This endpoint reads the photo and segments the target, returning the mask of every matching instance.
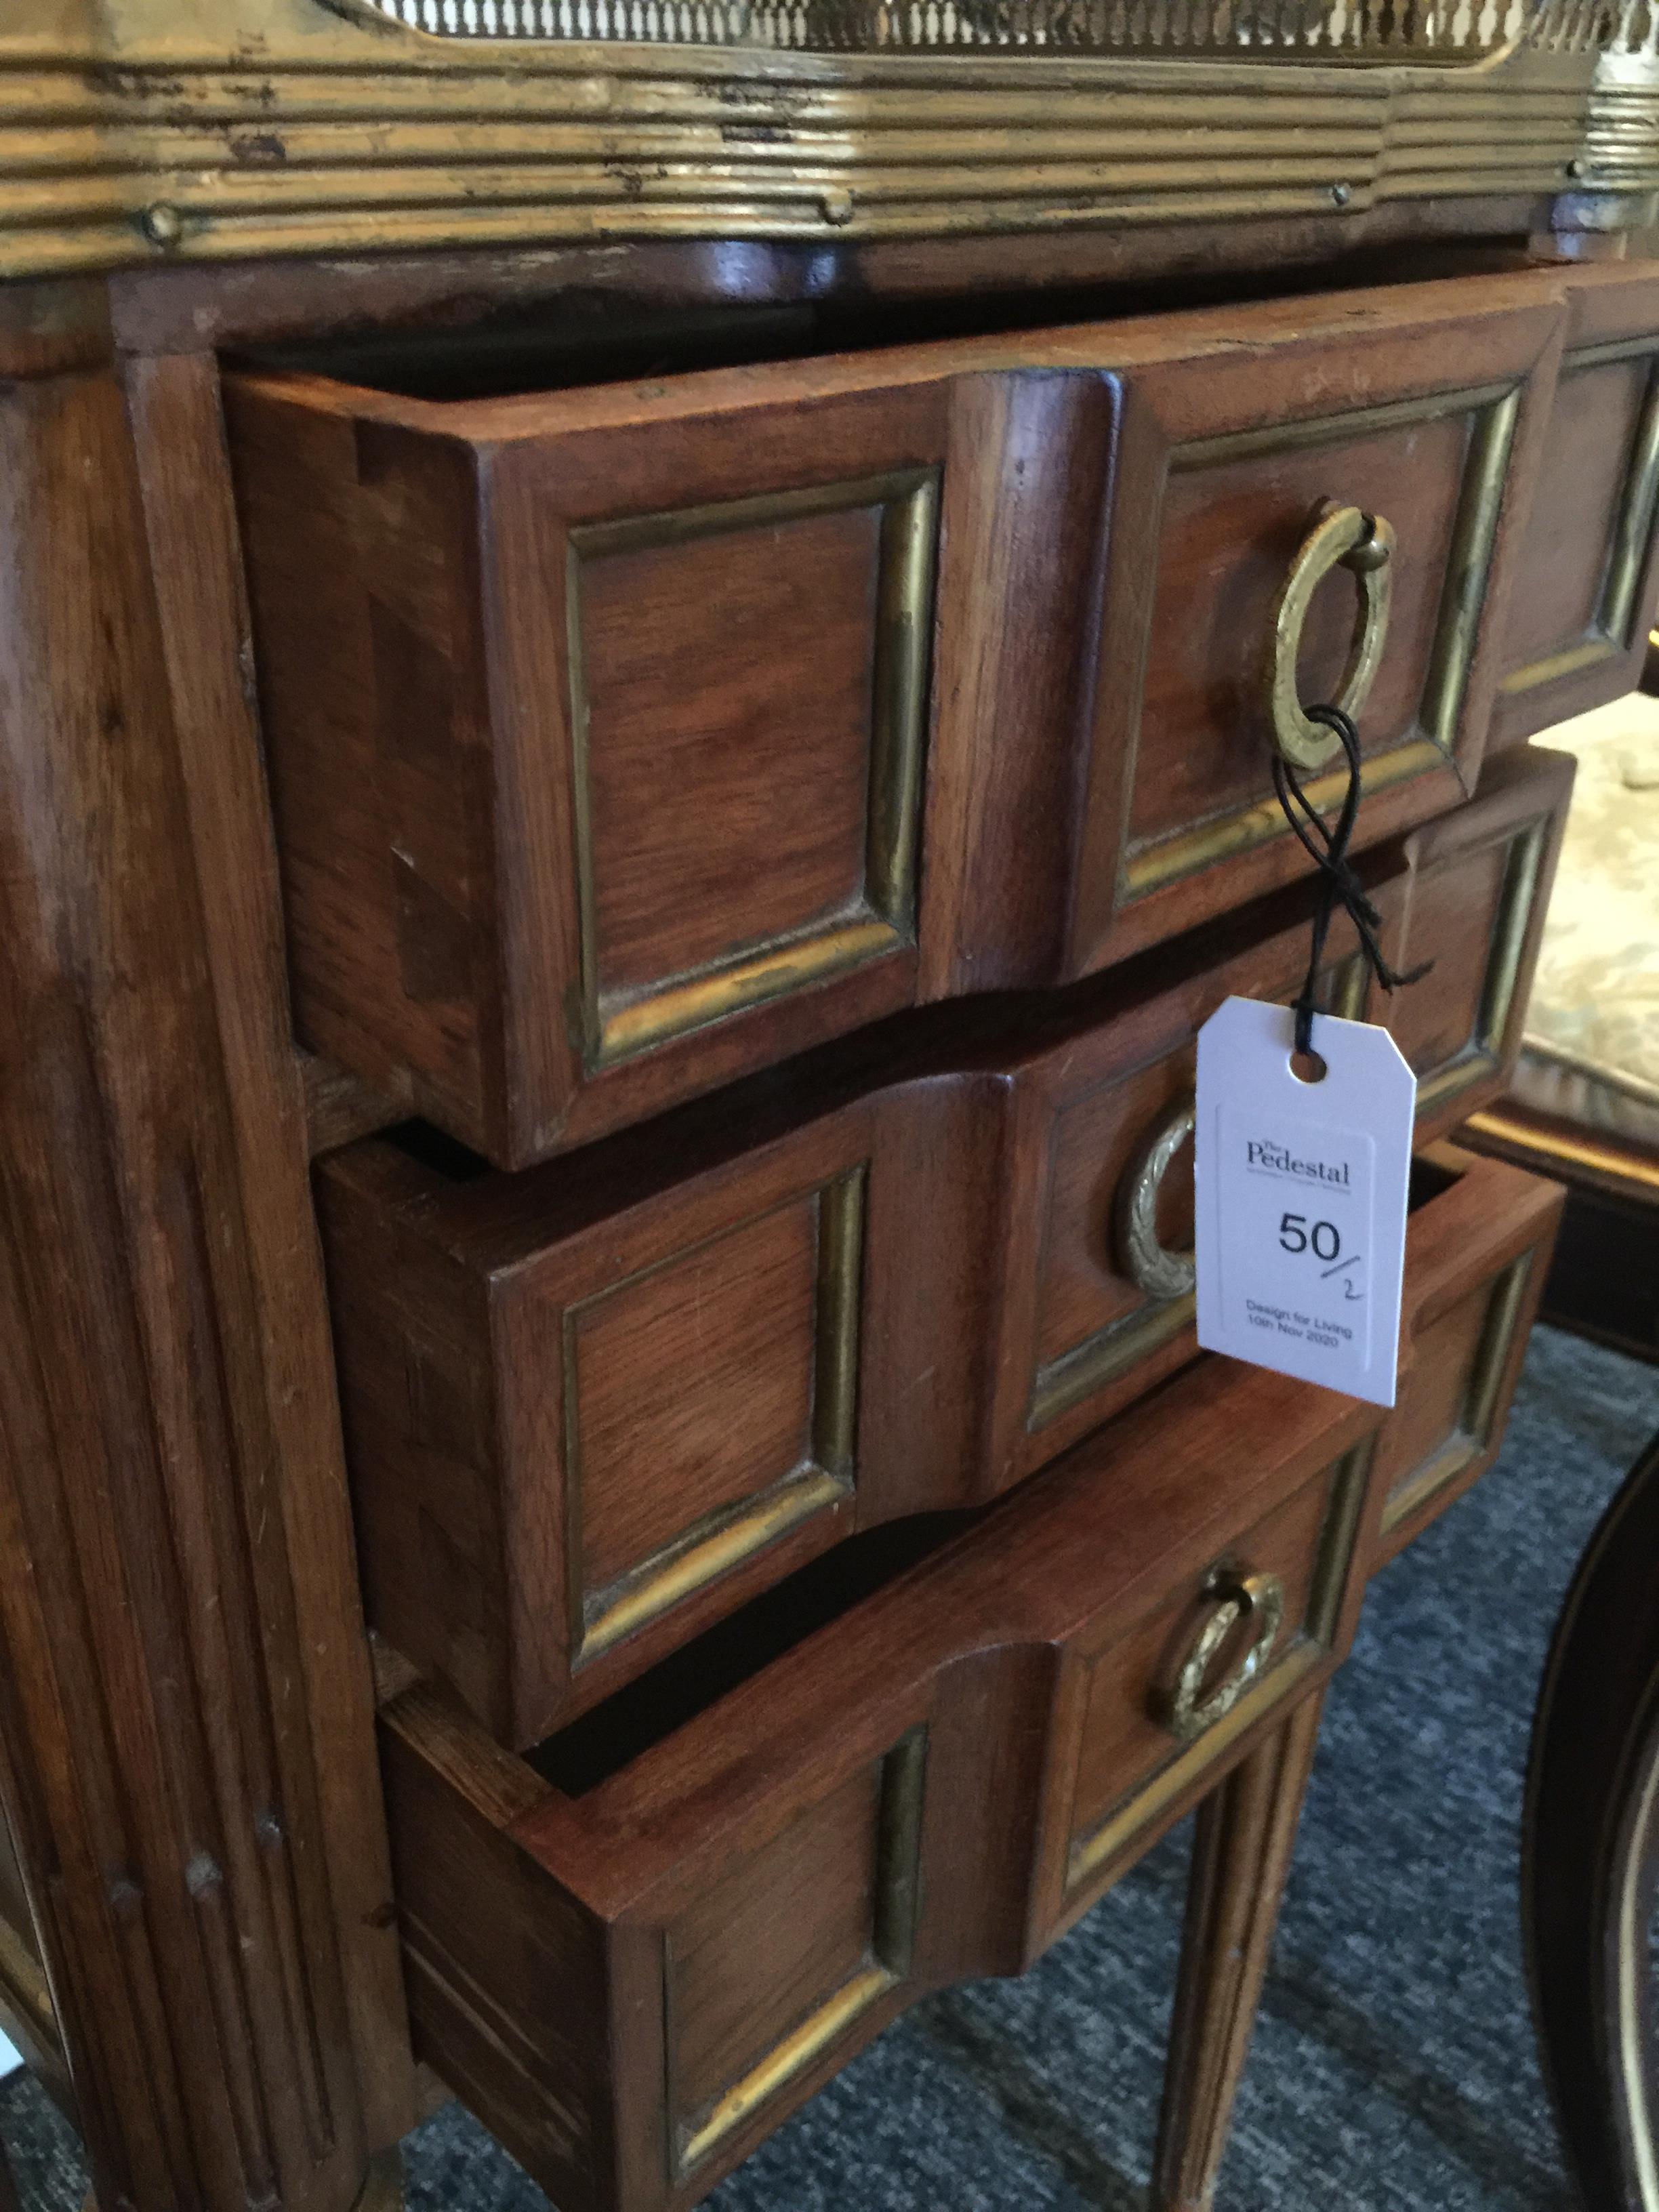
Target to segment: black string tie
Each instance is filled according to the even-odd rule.
[[[1294,769],[1275,747],[1272,763],[1275,791],[1290,826],[1322,873],[1321,893],[1313,921],[1309,968],[1294,1007],[1296,1053],[1310,1054],[1316,988],[1330,924],[1339,902],[1352,921],[1364,957],[1381,987],[1389,993],[1421,979],[1434,964],[1431,960],[1403,975],[1391,969],[1377,939],[1382,919],[1346,855],[1357,818],[1361,793],[1361,765],[1358,734],[1353,720],[1340,708],[1320,704],[1305,709],[1308,719],[1333,731],[1340,741],[1347,763],[1348,781],[1334,831],[1308,798]]]

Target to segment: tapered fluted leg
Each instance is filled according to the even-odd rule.
[[[1228,2135],[1233,2101],[1247,2056],[1319,1728],[1322,1698],[1310,1697],[1203,1803],[1197,1814],[1182,1961],[1173,2017],[1152,2192],[1152,2212],[1208,2212]]]

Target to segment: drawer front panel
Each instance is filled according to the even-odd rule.
[[[918,821],[937,508],[937,473],[917,471],[573,529],[569,556],[570,687],[581,940],[583,1063],[589,1073],[734,1012],[914,945]]]
[[[1565,1197],[1561,1188],[1517,1170],[1485,1161],[1479,1177],[1471,1181],[1471,1156],[1443,1146],[1432,1158],[1451,1177],[1451,1186],[1428,1212],[1402,1323],[1402,1356],[1409,1371],[1397,1406],[1385,1424],[1378,1441],[1376,1477],[1382,1500],[1378,1556],[1390,1558],[1468,1487],[1496,1457],[1546,1277]]]
[[[1505,623],[1504,672],[1492,722],[1493,743],[1525,737],[1619,696],[1637,684],[1659,592],[1656,525],[1659,519],[1659,349],[1654,337],[1659,279],[1626,272],[1626,277],[1573,295],[1571,323],[1542,451],[1539,477]]]
[[[1271,727],[1264,710],[1261,662],[1274,627],[1274,605],[1314,512],[1326,498],[1387,518],[1399,538],[1387,652],[1360,720],[1374,789],[1445,762],[1455,747],[1484,589],[1493,552],[1520,407],[1506,384],[1322,421],[1316,416],[1171,449],[1121,886],[1129,900],[1183,879],[1223,848],[1283,834],[1271,811]],[[1338,696],[1355,621],[1354,580],[1334,571],[1319,585],[1304,630],[1299,668],[1310,702]],[[1453,568],[1453,548],[1475,574],[1471,592]]]
[[[1073,1917],[1200,1768],[1213,1757],[1212,1729],[1243,1727],[1294,1689],[1331,1650],[1337,1638],[1355,1538],[1370,1474],[1370,1451],[1352,1453],[1234,1541],[1193,1586],[1173,1595],[1146,1620],[1088,1662],[1065,1875],[1064,1917]],[[1168,1723],[1170,1686],[1186,1668],[1196,1674],[1206,1631],[1213,1635],[1220,1607],[1238,1587],[1261,1589],[1273,1608],[1269,1626],[1254,1643],[1223,1638],[1212,1665],[1188,1689],[1194,1713],[1214,1715],[1190,1741]]]
[[[322,1185],[368,1608],[386,1634],[434,1666],[507,1741],[533,1741],[572,1683],[596,1697],[660,1644],[697,1626],[713,1595],[722,1610],[853,1525],[861,1482],[856,1424],[863,1346],[862,1257],[871,1135],[857,1114],[569,1235],[517,1265],[472,1221],[488,1257],[457,1256],[420,1233],[403,1207],[420,1185],[411,1164],[378,1147],[366,1182],[343,1160]]]
[[[1408,840],[1413,877],[1406,944],[1408,965],[1433,963],[1421,979],[1394,994],[1388,1018],[1389,1030],[1419,1079],[1419,1131],[1425,1139],[1442,1133],[1501,1094],[1519,1053],[1528,1002],[1575,773],[1571,757],[1531,748],[1493,760],[1474,801]]]
[[[920,1000],[1073,980],[1291,882],[1306,865],[1271,793],[1269,693],[1280,598],[1322,502],[1378,517],[1394,530],[1388,630],[1360,724],[1368,766],[1361,841],[1381,842],[1456,803],[1479,772],[1514,569],[1565,333],[1591,329],[1595,274],[1535,271],[673,378],[662,383],[471,401],[406,400],[309,377],[242,376],[228,387],[301,1037],[508,1168],[568,1149]],[[1357,579],[1334,571],[1312,592],[1296,666],[1305,702],[1339,688],[1355,632]]]
[[[325,1163],[319,1184],[370,1617],[396,1646],[442,1673],[503,1741],[526,1745],[854,1527],[990,1498],[1193,1356],[1191,1292],[1137,1278],[1118,1218],[1170,1098],[1190,1090],[1196,1028],[1231,991],[1291,995],[1306,955],[1306,923],[1268,931],[1218,966],[1203,945],[1139,1005],[1103,981],[1064,1012],[1004,1017],[1000,1036],[941,1044],[906,1067],[872,1054],[863,1095],[816,1070],[793,1125],[744,1147],[752,1109],[720,1101],[669,1129],[630,1133],[592,1158],[451,1184],[388,1143],[368,1144]],[[1190,1246],[1191,1146],[1166,1164],[1156,1200],[1170,1251]],[[1364,1006],[1366,975],[1344,925],[1334,932],[1328,997],[1352,1012]],[[467,1415],[434,1423],[434,1366],[462,1370]],[[1397,871],[1377,886],[1392,940],[1406,902]]]
[[[918,1899],[918,1861],[927,1762],[927,1730],[919,1726],[879,1759],[859,1771],[755,1852],[742,1856],[675,1916],[663,1933],[669,2107],[675,2165],[682,2175],[695,2169],[901,1981],[909,1969]]]
[[[1472,314],[1474,295],[1455,289],[1377,296],[1357,319],[1281,309],[1280,341],[1247,371],[1205,350],[1122,372],[1124,429],[1113,489],[1113,522],[1143,532],[1146,562],[1108,564],[1102,665],[1140,675],[1102,684],[1097,701],[1070,949],[1076,966],[1112,959],[1304,865],[1273,793],[1270,683],[1277,652],[1295,659],[1297,692],[1307,704],[1337,695],[1354,647],[1361,583],[1339,567],[1317,583],[1299,634],[1279,640],[1282,597],[1322,509],[1351,508],[1393,530],[1387,624],[1374,682],[1358,714],[1370,799],[1361,819],[1372,836],[1454,804],[1477,774],[1496,668],[1493,613],[1506,591],[1553,374],[1561,325],[1539,317],[1536,296],[1497,287]],[[1342,775],[1319,775],[1310,787],[1327,806],[1340,794]]]
[[[560,1316],[574,1604],[582,1624],[577,1663],[713,1571],[698,1549],[713,1545],[726,1559],[854,1487],[854,1419],[858,1379],[858,1264],[863,1191],[857,1170],[564,1308]],[[653,1489],[637,1479],[641,1465],[673,1468],[673,1488]]]
[[[520,1164],[909,1003],[915,994],[917,872],[947,387],[938,380],[817,397],[803,392],[698,409],[674,392],[635,424],[592,422],[593,394],[525,403],[445,408],[293,379],[243,381],[229,393],[291,928],[297,1021],[307,1040],[374,1080],[409,1082],[420,1110],[506,1166]],[[327,621],[317,624],[318,576],[327,577]]]
[[[1022,1473],[1035,1468],[1166,1370],[1164,1361],[1189,1344],[1194,1310],[1189,1258],[1193,1243],[1193,1158],[1190,1127],[1198,1029],[1230,994],[1289,1001],[1301,988],[1307,939],[1295,932],[1215,969],[1188,989],[1170,994],[1133,1035],[1091,1036],[1032,1066],[1024,1121],[1036,1164],[1021,1182],[1012,1240],[1028,1291],[1008,1310],[999,1373],[1010,1378],[994,1400],[994,1424],[1006,1465]],[[1350,1018],[1363,1018],[1368,1006],[1368,970],[1357,953],[1334,961],[1321,994],[1326,1006]]]
[[[1056,1929],[1048,1843],[1076,1793],[1079,1719],[1094,1681],[1140,1669],[1139,1695],[1153,1695],[1159,1655],[1138,1630],[1188,1610],[1217,1561],[1271,1559],[1285,1582],[1287,1658],[1264,1675],[1255,1703],[1188,1736],[1174,1784],[1135,1741],[1095,1746],[1091,1785],[1110,1801],[1146,1801],[1136,1842],[1174,1818],[1249,1747],[1268,1710],[1323,1678],[1352,1630],[1374,1411],[1262,1375],[1205,1362],[1115,1435],[1091,1442],[980,1528],[914,1567],[587,1790],[565,1794],[556,1740],[524,1763],[509,1760],[427,1685],[407,1690],[386,1709],[388,1800],[400,1876],[409,1869],[410,1985],[422,2050],[485,2106],[490,2125],[570,2212],[690,2205],[900,2008],[930,1988],[970,1973],[1017,1971]],[[522,1951],[571,1954],[580,1970],[566,1979],[526,1976]],[[526,1903],[540,1894],[545,1926],[514,1949]],[[505,2061],[481,2084],[475,2054],[483,2040]],[[1217,1485],[1218,1455],[1231,1449],[1237,1483]]]
[[[1290,999],[1306,959],[1306,927],[1260,924],[1255,943],[1197,943],[1140,981],[1112,978],[968,1028],[942,1019],[939,1042],[817,1063],[796,1095],[770,1084],[524,1176],[449,1182],[384,1143],[340,1154],[324,1166],[320,1188],[370,1619],[398,1647],[443,1674],[504,1741],[526,1745],[854,1528],[988,1499],[1042,1466],[1192,1356],[1190,1102],[1197,1030],[1228,994]],[[1422,1133],[1431,1139],[1501,1089],[1512,1060],[1571,763],[1522,750],[1496,763],[1480,798],[1422,836],[1411,878],[1378,860],[1385,946],[1437,964],[1388,1004],[1387,1018],[1419,1072]],[[1344,921],[1333,934],[1326,1003],[1363,1013],[1366,976]]]

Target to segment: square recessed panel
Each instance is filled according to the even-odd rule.
[[[1366,750],[1399,742],[1414,726],[1439,624],[1440,591],[1462,483],[1470,422],[1467,416],[1403,423],[1298,450],[1262,449],[1174,470],[1166,495],[1130,836],[1136,843],[1155,842],[1218,812],[1270,797],[1271,726],[1265,710],[1264,659],[1273,635],[1274,605],[1318,502],[1328,495],[1389,517],[1403,548],[1394,586],[1389,646],[1361,724]],[[1335,696],[1354,628],[1356,580],[1340,569],[1322,582],[1309,615],[1300,665],[1304,699]]]
[[[1485,961],[1474,965],[1446,957],[1397,996],[1389,1020],[1391,1032],[1419,1079],[1418,1114],[1422,1116],[1498,1063],[1515,1042],[1521,977],[1548,836],[1548,823],[1537,822],[1480,851],[1449,856],[1440,866],[1425,867],[1413,886],[1410,929],[1413,957],[1433,958],[1437,948],[1485,944]]]
[[[1502,686],[1506,692],[1523,691],[1626,645],[1632,598],[1652,525],[1653,487],[1640,481],[1655,400],[1655,358],[1647,340],[1638,351],[1564,363],[1521,557],[1510,593],[1505,662],[1513,670]]]
[[[692,2124],[780,2045],[789,2033],[873,1963],[882,1766],[876,1761],[797,1819],[766,1848],[740,1858],[668,1930],[672,2077],[677,2118]]]
[[[1119,1188],[1154,1130],[1189,1096],[1194,1083],[1194,1054],[1190,1046],[1130,1075],[1104,1085],[1056,1114],[1050,1143],[1051,1164],[1038,1299],[1037,1358],[1039,1369],[1046,1369],[1146,1304],[1146,1296],[1125,1270],[1115,1220]],[[1158,1207],[1159,1233],[1170,1250],[1192,1249],[1191,1151],[1183,1149],[1163,1182]]]
[[[1383,1438],[1384,1465],[1378,1471],[1390,1502],[1408,1489],[1444,1454],[1449,1454],[1443,1472],[1446,1480],[1480,1448],[1480,1440],[1469,1435],[1465,1425],[1469,1394],[1492,1301],[1492,1284],[1483,1281],[1418,1333],[1413,1347],[1409,1385]]]
[[[671,2162],[687,2172],[726,2136],[813,2065],[866,2010],[908,1972],[920,1904],[918,1875],[927,1744],[927,1727],[918,1723],[884,1754],[848,1777],[763,1844],[730,1856],[718,1875],[665,1929],[663,1954]]]
[[[1411,925],[1413,955],[1430,959],[1438,950],[1445,953],[1427,973],[1399,994],[1390,1018],[1391,1032],[1420,1081],[1454,1060],[1476,1041],[1480,1026],[1486,963],[1450,957],[1454,947],[1489,945],[1497,927],[1510,851],[1507,840],[1424,871],[1412,888]]]
[[[567,1509],[574,1644],[588,1659],[851,1488],[863,1175],[857,1170],[645,1268],[568,1309],[563,1316]]]
[[[1518,411],[1515,392],[1489,386],[1221,435],[1175,448],[1162,505],[1122,872],[1122,892],[1135,898],[1285,831],[1267,769],[1273,747],[1266,688],[1278,596],[1321,502],[1332,500],[1386,517],[1399,542],[1387,647],[1359,726],[1370,790],[1443,764],[1456,737]],[[1354,579],[1339,568],[1319,585],[1303,630],[1298,680],[1305,701],[1329,697],[1338,690],[1359,609]],[[1340,796],[1342,775],[1320,777],[1309,794],[1321,806]]]
[[[1415,1333],[1408,1390],[1381,1438],[1378,1475],[1385,1493],[1382,1527],[1385,1535],[1417,1514],[1490,1449],[1505,1370],[1516,1338],[1534,1255],[1528,1249],[1510,1263],[1496,1278],[1479,1284]]]
[[[915,836],[934,537],[935,478],[917,471],[897,477],[587,527],[573,532],[569,616],[580,875],[585,1048],[591,1063],[605,1064],[912,941]]]
[[[814,1203],[805,1200],[733,1231],[588,1304],[571,1317],[576,1435],[582,1466],[579,1522],[585,1584],[592,1590],[611,1583],[711,1511],[779,1480],[810,1455],[813,1397],[817,1260]]]
[[[1270,1652],[1255,1680],[1195,1735],[1183,1739],[1153,1715],[1214,1610],[1204,1595],[1208,1577],[1192,1578],[1096,1658],[1086,1677],[1069,1827],[1067,1893],[1093,1887],[1145,1827],[1159,1817],[1266,1709],[1288,1694],[1332,1647],[1352,1567],[1370,1475],[1371,1445],[1368,1440],[1237,1537],[1223,1556],[1233,1571],[1270,1577],[1280,1585],[1283,1619]],[[1224,1645],[1218,1662],[1224,1679],[1227,1664]]]
[[[1140,1287],[1124,1251],[1120,1217],[1161,1129],[1190,1102],[1197,1069],[1195,1047],[1190,1042],[1150,1065],[1115,1077],[1059,1109],[1053,1120],[1037,1297],[1035,1369],[1028,1427],[1040,1430],[1170,1340],[1192,1316],[1191,1294],[1159,1297]],[[1158,1183],[1152,1207],[1158,1237],[1166,1254],[1191,1253],[1194,1239],[1193,1152],[1189,1136],[1170,1156]],[[1322,973],[1320,1003],[1356,1019],[1363,1015],[1368,981],[1364,961],[1353,957]],[[1272,994],[1288,1000],[1297,986],[1285,981]]]
[[[1197,1583],[1171,1594],[1170,1601],[1104,1653],[1090,1671],[1073,1809],[1074,1832],[1090,1835],[1127,1793],[1179,1755],[1182,1744],[1155,1716],[1152,1701],[1153,1686],[1169,1677],[1206,1622],[1211,1607],[1200,1599]],[[1320,1558],[1320,1540],[1329,1507],[1330,1485],[1328,1478],[1310,1485],[1242,1536],[1231,1549],[1245,1571],[1275,1575],[1284,1588],[1284,1622],[1274,1656],[1282,1656],[1303,1632]]]

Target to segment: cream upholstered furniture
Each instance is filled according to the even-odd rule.
[[[1557,726],[1548,741],[1577,759],[1577,777],[1514,1082],[1504,1103],[1474,1119],[1473,1141],[1568,1182],[1571,1193],[1545,1309],[1553,1317],[1650,1357],[1659,1356],[1659,697],[1639,692]]]

